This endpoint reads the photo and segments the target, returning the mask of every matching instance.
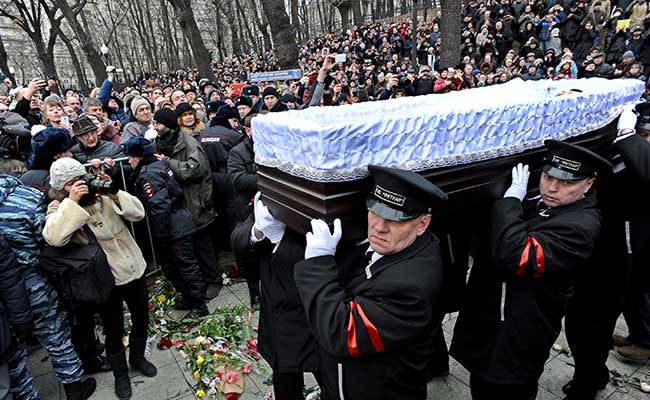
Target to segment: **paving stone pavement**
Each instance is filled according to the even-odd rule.
[[[184,366],[184,362],[174,350],[160,351],[154,347],[149,359],[158,367],[158,376],[154,378],[147,378],[135,373],[131,374],[134,400],[188,400],[196,398],[192,386],[194,381]],[[564,397],[560,387],[571,378],[573,372],[572,359],[567,355],[552,351],[541,379],[538,400],[558,400]],[[470,400],[469,381],[469,373],[452,358],[450,365],[450,374],[445,378],[434,379],[428,386],[427,399],[444,400]],[[65,400],[63,389],[53,374],[47,354],[42,348],[31,352],[29,359],[29,368],[35,378],[35,384],[39,391],[41,400]],[[242,303],[247,305],[249,301],[248,292],[245,283],[238,283],[223,288],[219,296],[208,304],[210,311],[222,305]],[[261,400],[273,388],[265,383],[266,377],[260,374],[253,373],[244,377],[246,390],[240,400]],[[650,382],[650,365],[632,365],[621,363],[611,354],[607,366],[623,374]],[[597,400],[650,400],[650,395],[629,386],[627,391],[617,391],[611,384],[599,394]],[[116,400],[113,390],[113,378],[111,373],[94,374],[98,387],[91,400]],[[443,327],[446,339],[449,344],[456,319],[456,314],[450,314],[445,317]],[[617,333],[625,334],[628,330],[621,318],[617,327]],[[305,374],[306,385],[311,388],[316,384],[311,374]],[[566,340],[563,332],[557,343],[566,348]]]

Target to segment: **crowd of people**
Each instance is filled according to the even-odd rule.
[[[145,357],[148,322],[146,269],[156,261],[177,292],[175,307],[193,318],[208,315],[207,301],[219,296],[223,274],[216,259],[220,251],[232,248],[241,274],[246,277],[252,307],[261,307],[259,339],[261,352],[272,367],[276,399],[302,399],[303,371],[314,372],[325,396],[346,392],[350,398],[384,398],[381,393],[401,393],[406,398],[421,398],[423,378],[448,372],[447,349],[438,323],[416,325],[418,318],[437,319],[440,307],[397,317],[404,310],[399,302],[378,311],[368,298],[337,308],[343,297],[330,287],[328,292],[312,280],[313,264],[333,273],[336,263],[318,258],[335,255],[337,239],[316,222],[311,238],[298,235],[272,216],[258,196],[252,120],[262,114],[440,93],[506,83],[511,80],[571,79],[595,77],[647,81],[650,74],[650,15],[647,0],[543,1],[508,0],[477,2],[473,0],[463,3],[462,59],[456,67],[440,68],[440,21],[420,22],[414,42],[410,23],[371,23],[339,33],[328,33],[300,46],[299,64],[304,76],[294,81],[251,83],[247,74],[280,69],[272,51],[234,57],[213,63],[217,82],[204,79],[189,67],[168,75],[150,74],[127,86],[117,88],[116,68],[109,66],[104,84],[88,93],[61,88],[55,79],[34,79],[23,88],[0,84],[0,112],[5,112],[0,129],[0,277],[0,295],[8,306],[4,318],[11,322],[12,333],[0,325],[0,398],[38,399],[27,365],[26,341],[32,336],[49,352],[57,378],[63,383],[68,400],[88,399],[97,385],[87,374],[112,370],[119,399],[131,398],[129,365],[149,378],[158,372]],[[471,371],[475,399],[490,398],[517,385],[513,399],[528,398],[536,386],[537,365],[509,380],[500,380],[512,365],[493,360],[499,368],[486,372],[477,352],[467,356],[466,348],[485,345],[461,334],[456,337],[455,355]],[[371,238],[373,265],[384,255],[412,251],[413,244],[434,253],[432,236],[424,235],[430,221],[426,208],[416,202],[417,215],[401,214],[405,245],[383,250]],[[346,364],[362,382],[365,375],[397,384],[369,396],[336,382],[333,360],[351,354],[361,361]],[[408,174],[378,169],[372,172],[376,182],[399,192],[409,187],[431,203],[445,199],[445,194]],[[363,357],[375,355],[385,346],[408,344],[415,326],[419,343],[404,350],[407,355],[384,359],[396,369],[368,370]],[[629,358],[650,358],[647,322],[642,322],[627,345]],[[368,222],[379,231],[395,215],[376,192]],[[593,398],[596,393],[587,373],[576,377],[572,399]],[[458,319],[466,333],[478,328],[470,307]],[[82,256],[93,273],[70,275],[70,267]],[[131,318],[128,355],[123,346],[125,302]],[[390,336],[378,342],[362,309]],[[356,319],[359,335],[352,348],[344,345]],[[28,134],[11,134],[3,130],[11,124],[28,128]],[[436,348],[437,361],[425,362],[423,347]],[[99,315],[106,336],[103,344],[97,336],[95,315]],[[386,374],[406,371],[412,376],[400,383]],[[540,361],[549,349],[542,346],[528,362]],[[327,368],[319,356],[319,344],[328,350]],[[350,278],[350,291],[365,289],[365,285]],[[594,229],[600,229],[599,216],[589,213]],[[409,62],[412,46],[416,46],[418,64]],[[418,290],[438,292],[439,288],[426,286]],[[583,250],[591,255],[592,242]],[[579,179],[591,179],[591,170]],[[595,381],[602,384],[602,370]]]

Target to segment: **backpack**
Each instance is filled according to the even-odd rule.
[[[104,303],[109,297],[115,285],[115,280],[105,254],[92,231],[85,224],[82,228],[89,240],[87,245],[70,242],[62,247],[57,247],[46,245],[41,252],[40,266],[46,272],[51,283],[72,307],[78,306],[99,305]]]

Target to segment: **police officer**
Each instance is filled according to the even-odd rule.
[[[375,181],[367,202],[368,214],[368,240],[350,249],[337,246],[342,234],[340,219],[335,220],[333,235],[324,220],[311,220],[312,231],[306,234],[305,260],[295,265],[294,275],[310,327],[319,345],[320,367],[325,398],[344,398],[348,400],[397,399],[426,399],[426,369],[433,344],[433,338],[445,312],[440,299],[443,281],[443,270],[438,240],[427,229],[431,221],[432,206],[448,197],[445,193],[421,176],[411,171],[375,166],[368,166]]]
[[[174,287],[183,296],[176,301],[175,309],[190,311],[185,318],[194,318],[204,316],[209,313],[204,300],[205,286],[193,249],[192,236],[195,230],[191,212],[183,206],[183,190],[168,166],[155,158],[153,145],[144,137],[132,137],[123,144],[123,150],[129,159],[129,163],[134,169],[135,185],[134,192],[146,209],[157,254],[166,277],[170,280]]]
[[[474,262],[468,284],[466,298],[458,317],[450,350],[450,354],[469,371],[472,396],[474,400],[491,399],[520,400],[535,399],[539,380],[551,348],[561,331],[561,323],[568,303],[572,296],[577,275],[589,272],[580,270],[590,259],[601,229],[601,213],[596,207],[595,191],[591,189],[597,174],[612,168],[609,162],[591,151],[575,145],[549,139],[545,144],[548,150],[539,185],[540,196],[529,200],[525,199],[529,177],[528,166],[517,165],[512,172],[512,184],[502,199],[496,201],[492,209],[489,233],[484,248],[474,252]]]
[[[616,350],[613,354],[624,361],[645,362],[650,356],[650,286],[647,282],[650,277],[646,267],[650,254],[650,215],[646,203],[650,193],[650,145],[647,138],[650,133],[650,104],[643,103],[636,106],[635,113],[630,108],[621,114],[618,125],[618,135],[612,148],[612,160],[616,162],[613,175],[608,180],[601,180],[599,187],[599,201],[603,214],[603,233],[589,269],[591,273],[581,277],[576,288],[576,294],[568,311],[565,323],[567,340],[571,349],[575,365],[574,378],[562,387],[570,400],[593,400],[599,390],[604,389],[609,381],[609,374],[606,362],[613,344]],[[620,313],[624,314],[630,333],[629,337],[613,334]]]

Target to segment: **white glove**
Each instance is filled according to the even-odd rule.
[[[504,193],[504,198],[513,197],[518,199],[522,201],[526,195],[529,176],[529,166],[520,163],[515,167],[513,167],[512,172],[512,183],[509,189]]]
[[[312,232],[308,232],[306,235],[306,240],[305,259],[307,259],[315,257],[335,254],[337,245],[342,235],[341,221],[338,218],[334,220],[334,233],[331,235],[329,227],[325,221],[318,219],[311,219]]]
[[[620,114],[618,123],[617,128],[619,132],[624,129],[635,129],[637,121],[637,116],[635,112],[634,112],[632,108],[625,108],[621,114]]]
[[[258,191],[254,199],[254,217],[255,219],[254,228],[260,231],[274,244],[279,242],[283,236],[286,228],[285,224],[275,219],[267,208],[260,199],[262,193]]]

